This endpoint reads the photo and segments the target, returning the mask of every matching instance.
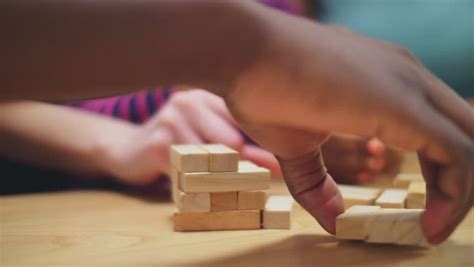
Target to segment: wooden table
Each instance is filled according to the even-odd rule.
[[[387,245],[374,245],[357,242],[340,242],[320,228],[315,221],[299,208],[295,211],[292,230],[268,230],[178,233],[172,231],[172,221],[173,205],[166,200],[144,198],[119,192],[101,191],[74,191],[70,192],[48,193],[1,197],[1,229],[0,266],[56,266],[63,265],[86,266],[96,265],[125,266],[430,266],[474,266],[474,212],[472,211],[448,241],[437,247],[425,249]],[[274,181],[271,193],[286,193],[285,186],[280,182]]]

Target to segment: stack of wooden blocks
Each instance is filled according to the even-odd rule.
[[[264,190],[270,187],[270,173],[267,169],[260,167],[249,161],[240,161],[238,152],[226,146],[218,144],[211,144],[207,145],[175,145],[171,147],[172,179],[172,190],[173,200],[178,210],[174,214],[174,231],[204,231],[227,230],[248,230],[265,228],[284,229],[290,228],[290,219],[292,204],[292,198],[288,196],[274,196],[267,198]]]
[[[425,206],[426,192],[426,185],[421,175],[417,174],[402,174],[395,178],[393,184],[393,188],[389,188],[382,191],[381,189],[356,186],[340,186],[341,193],[343,197],[346,210],[343,214],[339,215],[336,220],[336,236],[341,239],[358,240],[363,240],[370,243],[390,243],[404,245],[427,246],[428,244],[424,237],[421,227],[420,221],[421,215]]]

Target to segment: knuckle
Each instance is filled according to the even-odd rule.
[[[173,109],[166,109],[161,112],[159,118],[158,122],[164,126],[166,126],[171,128],[175,128],[174,127],[177,122],[177,117]]]
[[[172,96],[169,101],[172,105],[179,106],[183,105],[184,101],[185,103],[187,98],[188,98],[187,93],[189,92],[180,92],[173,95]]]
[[[418,60],[414,53],[411,50],[404,46],[396,44],[393,44],[392,46],[395,51],[399,54],[403,56],[403,57],[408,59],[414,62],[418,62]]]
[[[202,102],[204,91],[202,90],[192,90],[190,91],[180,92],[173,95],[170,100],[170,103],[177,108],[184,111],[188,111],[191,109],[197,104]]]

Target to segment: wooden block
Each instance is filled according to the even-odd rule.
[[[408,191],[406,203],[406,207],[409,209],[424,209],[426,204],[426,183],[423,181],[412,181],[408,187]]]
[[[235,191],[258,190],[268,189],[270,185],[270,173],[268,169],[262,168],[255,165],[252,166],[245,162],[241,163],[239,161],[239,170],[236,172],[220,172],[182,173],[180,176],[180,189],[185,192],[191,193],[206,192],[230,192]]]
[[[238,169],[239,156],[238,152],[224,145],[220,144],[209,144],[205,145],[201,145],[200,147],[209,152],[210,159],[209,166],[209,172],[236,172]]]
[[[339,188],[344,201],[344,205],[345,209],[347,209],[355,205],[374,205],[375,201],[380,194],[382,189],[377,188],[365,187],[361,186],[343,185],[338,185]]]
[[[176,168],[172,166],[171,169],[171,191],[173,203],[177,204],[179,193],[179,172]]]
[[[341,239],[360,240],[364,240],[366,237],[366,232],[365,228],[370,215],[378,211],[381,208],[378,206],[374,206],[354,205],[342,214],[336,218],[336,237]]]
[[[265,207],[266,197],[266,193],[263,191],[239,191],[238,194],[238,198],[237,209],[242,210],[263,210]]]
[[[336,237],[341,239],[362,240],[371,243],[386,243],[404,245],[429,246],[423,234],[421,227],[420,218],[422,210],[409,209],[382,209],[377,206],[353,206],[347,211],[336,218]]]
[[[404,208],[405,206],[406,199],[407,195],[407,190],[401,189],[387,189],[375,200],[375,205],[379,206],[383,208]]]
[[[185,193],[179,190],[178,191],[178,195],[179,195],[177,203],[177,207],[180,212],[205,211],[211,211],[211,200],[210,193]]]
[[[196,145],[172,145],[170,151],[171,157],[171,161],[172,165],[176,167],[180,172],[209,172],[209,152],[203,149]]]
[[[424,181],[424,179],[422,175],[418,173],[401,173],[396,176],[393,181],[393,187],[398,188],[407,189],[412,181]]]
[[[176,213],[174,215],[174,231],[202,231],[225,230],[246,230],[261,229],[261,218],[260,211],[256,210],[236,210],[234,211],[204,212],[198,212]]]
[[[237,200],[238,196],[237,192],[212,192],[214,193],[210,193],[211,211],[217,211],[236,210],[237,208]]]
[[[238,166],[238,170],[244,171],[248,171],[253,170],[259,167],[260,166],[258,166],[252,162],[247,160],[240,160]]]
[[[429,244],[424,236],[421,226],[421,215],[424,210],[418,209],[381,209],[375,213],[370,215],[365,228],[366,234],[366,242],[371,243],[386,243],[403,245],[424,246],[429,246]]]
[[[291,213],[293,205],[293,198],[290,196],[270,196],[267,200],[263,214],[263,228],[268,229],[291,229]]]

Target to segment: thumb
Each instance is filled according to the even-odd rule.
[[[331,233],[335,234],[335,218],[344,211],[343,200],[336,184],[325,168],[320,150],[320,146],[329,136],[325,133],[319,133],[296,129],[283,127],[240,123],[241,128],[256,142],[262,147],[276,155],[279,162],[285,180],[290,192],[297,202],[311,214],[321,225],[326,230]]]
[[[335,234],[335,220],[338,215],[344,212],[343,200],[336,184],[332,178],[328,173],[323,161],[320,149],[316,150],[305,154],[301,156],[290,158],[277,157],[281,167],[284,178],[290,192],[297,202],[309,212],[318,222],[324,229],[330,233]]]

